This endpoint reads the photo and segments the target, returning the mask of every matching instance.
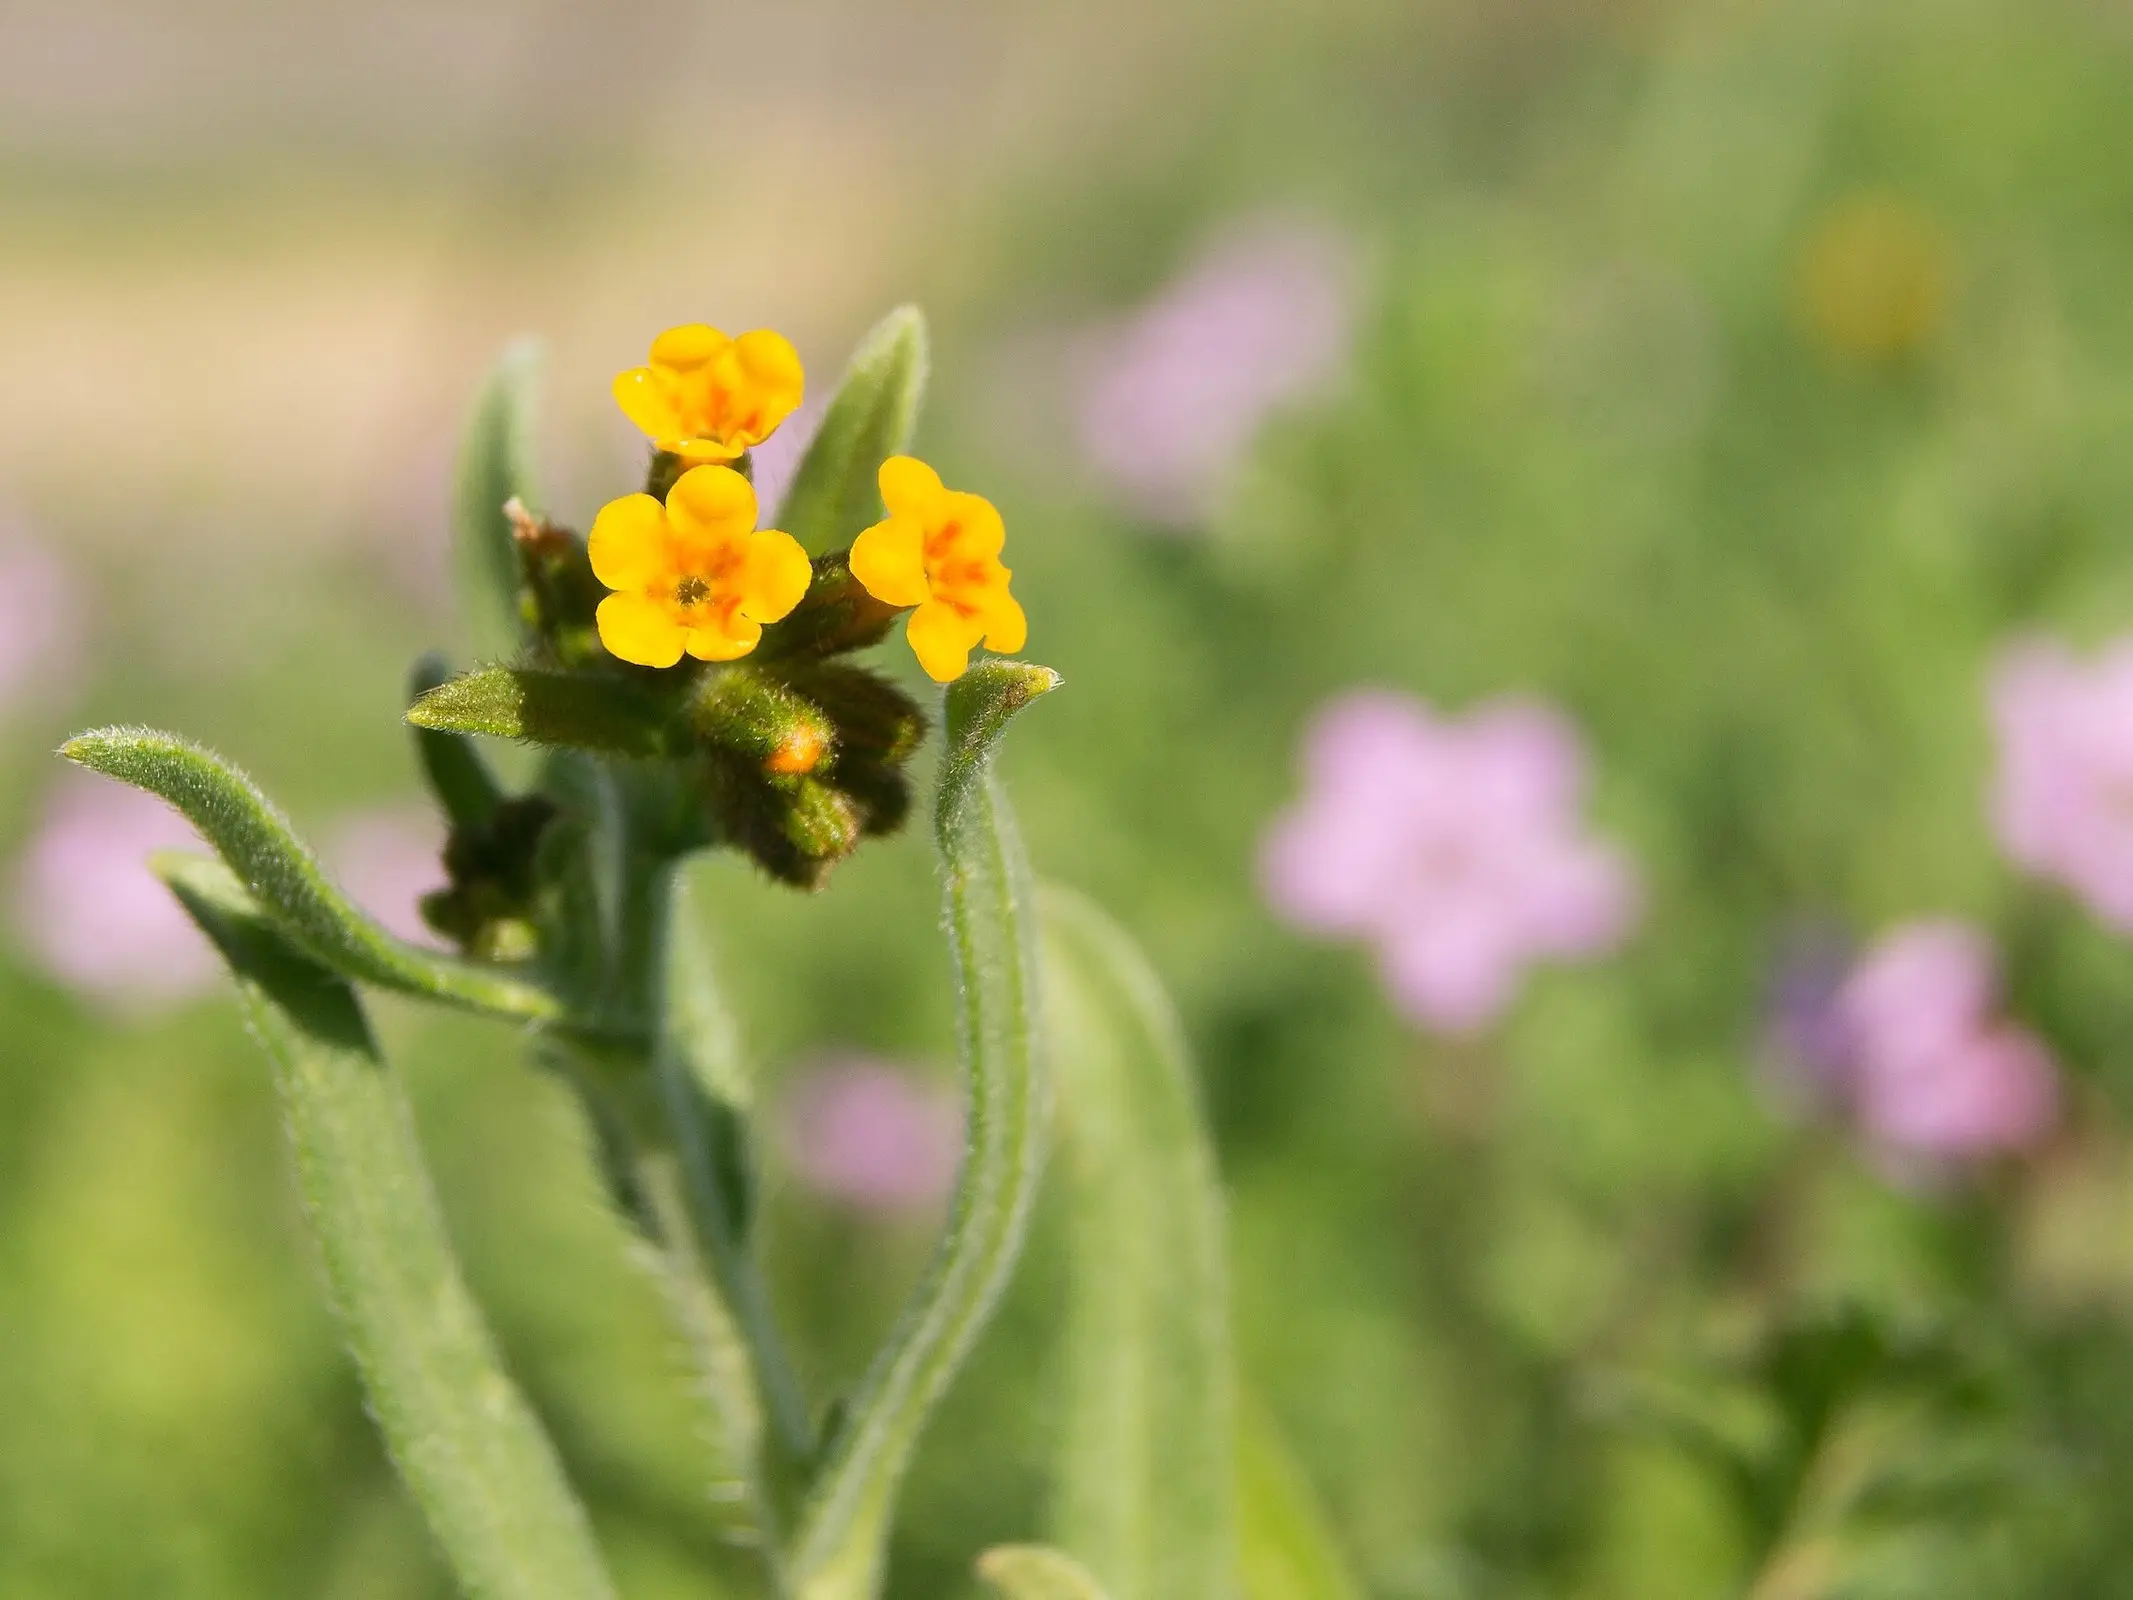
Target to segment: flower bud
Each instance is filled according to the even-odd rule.
[[[865,648],[883,639],[901,611],[871,595],[850,572],[848,551],[839,551],[814,558],[812,585],[793,611],[765,632],[757,653],[764,659],[831,656]]]
[[[523,627],[557,663],[571,667],[598,664],[606,660],[595,631],[595,612],[605,591],[593,575],[584,541],[572,531],[532,514],[514,497],[503,509],[511,525],[520,574],[518,601]]]
[[[826,709],[788,683],[753,664],[738,664],[707,674],[689,709],[690,723],[713,759],[733,759],[761,773],[798,777],[814,771],[834,756],[838,731]]]
[[[544,837],[558,815],[556,804],[545,795],[531,794],[502,799],[483,823],[455,822],[442,855],[449,886],[425,896],[420,905],[425,922],[471,955],[490,960],[521,960],[532,953],[534,923],[541,886],[538,864]]]

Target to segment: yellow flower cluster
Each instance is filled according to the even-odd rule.
[[[604,648],[620,659],[648,667],[673,667],[685,654],[704,661],[734,660],[756,648],[763,626],[785,617],[807,593],[813,569],[804,550],[787,532],[757,529],[758,501],[747,477],[725,465],[765,439],[800,405],[805,383],[797,353],[781,335],[762,329],[731,337],[705,324],[672,328],[653,341],[648,364],[619,374],[613,388],[619,407],[659,448],[688,464],[662,502],[643,492],[612,501],[596,517],[588,543],[593,573],[612,592],[597,608],[598,629]],[[910,456],[895,456],[881,464],[877,480],[888,516],[859,535],[849,556],[852,575],[879,601],[912,611],[906,635],[924,671],[941,683],[960,677],[975,646],[1009,653],[1023,648],[1028,627],[1000,556],[1006,532],[997,508],[977,494],[948,490],[932,468]]]

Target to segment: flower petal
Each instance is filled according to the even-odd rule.
[[[877,481],[885,504],[892,517],[909,515],[924,518],[945,492],[938,474],[929,466],[914,457],[898,455],[887,458],[878,470]]]
[[[658,501],[648,494],[635,493],[610,502],[597,514],[588,538],[588,554],[593,571],[603,585],[613,590],[643,591],[671,568],[670,534],[666,514]]]
[[[733,342],[722,331],[708,325],[699,323],[676,326],[662,333],[652,342],[649,359],[653,365],[686,371],[702,366],[728,349]]]
[[[673,453],[691,466],[710,464],[722,465],[731,462],[744,452],[746,445],[702,437],[660,439],[659,447]]]
[[[685,645],[688,653],[697,659],[709,661],[724,661],[736,659],[751,652],[760,640],[761,626],[757,623],[735,612],[727,628],[703,627],[688,630]]]
[[[597,608],[596,619],[600,638],[608,652],[622,660],[649,667],[669,667],[677,663],[682,653],[684,630],[671,618],[666,609],[641,594],[619,593],[608,596]]]
[[[730,394],[731,414],[739,420],[746,443],[759,443],[801,404],[804,391],[804,371],[796,350],[787,339],[771,330],[754,330],[740,336],[720,364],[719,378]]]
[[[985,618],[986,630],[983,642],[987,648],[996,652],[1011,654],[1021,650],[1027,642],[1027,619],[1022,607],[1010,594],[1003,593]]]
[[[812,581],[813,568],[804,550],[790,534],[775,530],[762,530],[749,535],[742,581],[741,613],[758,624],[776,622],[788,614],[805,595]]]
[[[932,597],[924,565],[922,525],[914,518],[898,514],[863,531],[854,543],[848,559],[852,573],[875,599],[894,606],[921,605]]]
[[[907,627],[907,638],[922,667],[936,682],[947,683],[960,676],[967,668],[970,651],[979,642],[983,624],[965,617],[953,607],[941,602],[930,601],[914,610]]]
[[[651,439],[658,441],[674,438],[683,432],[683,424],[678,411],[655,372],[649,367],[638,367],[621,373],[613,380],[612,391],[616,402],[627,418]]]
[[[953,549],[958,558],[987,559],[997,556],[1003,547],[1005,536],[1004,523],[996,507],[984,497],[969,492],[945,492],[942,498],[941,508],[936,514],[944,524],[953,523],[958,530]]]
[[[666,499],[667,517],[678,535],[693,545],[716,544],[743,538],[756,527],[757,503],[752,485],[740,473],[718,464],[693,467],[677,478]]]

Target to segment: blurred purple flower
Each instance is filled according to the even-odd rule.
[[[410,805],[359,812],[345,817],[328,830],[320,855],[329,873],[357,904],[398,937],[433,946],[443,943],[422,918],[419,902],[426,893],[446,886],[446,874],[440,859],[445,837],[439,820],[424,808]]]
[[[1850,1033],[1840,1009],[1840,997],[1852,967],[1853,945],[1839,927],[1818,921],[1804,922],[1788,932],[1780,945],[1765,1001],[1765,1085],[1785,1111],[1803,1114],[1829,1111],[1848,1093],[1852,1055]]]
[[[2048,1051],[2032,1034],[1997,1017],[1998,973],[1994,949],[1982,931],[1959,921],[1929,918],[1900,925],[1876,943],[1847,979],[1838,998],[1839,1011],[1850,1042],[1852,1107],[1868,1136],[1889,1154],[1943,1162],[2027,1148],[2050,1131],[2059,1110],[2056,1071]]]
[[[1225,481],[1274,409],[1326,386],[1344,363],[1353,321],[1354,254],[1348,241],[1323,225],[1292,219],[1259,219],[1219,239],[1185,273],[1140,310],[1094,335],[1087,355],[1090,378],[1081,403],[1081,433],[1090,459],[1128,502],[1153,519],[1177,525],[1196,524],[1210,511]]]
[[[805,1184],[821,1194],[863,1209],[889,1212],[931,1209],[943,1201],[952,1188],[962,1150],[962,1115],[956,1098],[948,1091],[918,1083],[908,1073],[865,1056],[833,1056],[805,1071],[788,1092],[784,1115],[785,1145],[795,1171]]]
[[[145,862],[149,853],[166,848],[201,848],[201,841],[189,825],[164,802],[142,791],[71,769],[62,774],[47,798],[43,821],[14,872],[12,912],[17,939],[36,963],[60,983],[129,1007],[153,1006],[195,994],[213,983],[218,965],[207,942]]]
[[[1339,697],[1320,711],[1305,740],[1306,793],[1300,804],[1277,820],[1264,843],[1261,878],[1274,910],[1310,932],[1364,939],[1376,946],[1386,985],[1401,1012],[1426,1029],[1467,1034],[1495,1020],[1509,1004],[1526,967],[1542,958],[1569,959],[1605,951],[1623,938],[1638,912],[1638,894],[1629,864],[1618,850],[1588,835],[1580,818],[1586,761],[1578,733],[1560,713],[1542,703],[1502,698],[1460,719],[1439,718],[1424,702],[1399,694],[1366,691]]]
[[[2115,640],[2087,666],[2056,640],[2022,641],[2004,652],[1991,674],[1989,698],[2000,758],[1990,810],[2001,847],[2016,865],[2070,888],[2101,920],[2120,933],[2133,934],[2133,635]]]
[[[51,552],[0,515],[0,711],[62,685],[79,660],[82,621],[79,589],[69,569]]]

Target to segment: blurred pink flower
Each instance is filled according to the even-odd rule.
[[[1271,412],[1324,387],[1337,375],[1346,355],[1353,317],[1354,256],[1349,242],[1323,225],[1292,219],[1259,219],[1217,240],[1185,273],[1140,310],[1092,336],[1087,356],[1090,377],[1081,402],[1081,433],[1090,459],[1127,501],[1149,517],[1179,526],[1202,521]]]
[[[925,1210],[942,1203],[952,1188],[962,1150],[962,1115],[953,1093],[920,1083],[903,1070],[857,1055],[830,1058],[805,1071],[788,1092],[784,1120],[786,1150],[800,1180],[821,1194],[864,1209],[883,1211]]]
[[[2021,641],[2003,653],[1991,674],[1989,697],[2000,757],[1990,810],[1998,840],[2012,862],[2072,890],[2099,918],[2118,932],[2133,934],[2133,635],[2111,642],[2092,663],[2084,664],[2056,640]]]
[[[196,833],[175,811],[153,795],[74,769],[65,770],[48,795],[42,824],[15,868],[12,911],[17,940],[36,963],[61,983],[130,1008],[168,1003],[212,986],[218,967],[212,950],[168,890],[150,872],[145,858],[158,849],[203,847]]]
[[[2048,1051],[2032,1034],[1997,1017],[1998,973],[1994,950],[1984,933],[1959,921],[1929,918],[1900,925],[1877,942],[1853,971],[1838,995],[1838,1012],[1850,1041],[1852,1106],[1864,1131],[1885,1151],[1896,1156],[1955,1161],[2025,1148],[2046,1135],[2057,1117],[2057,1073]]]
[[[1560,713],[1534,701],[1499,699],[1460,719],[1441,718],[1417,699],[1384,691],[1348,693],[1321,709],[1305,740],[1306,793],[1300,804],[1277,820],[1264,843],[1261,878],[1275,911],[1316,934],[1362,938],[1376,946],[1386,985],[1401,1012],[1427,1029],[1465,1034],[1491,1023],[1509,1005],[1526,967],[1540,959],[1570,959],[1607,950],[1625,935],[1638,913],[1637,885],[1621,852],[1587,834],[1579,816],[1586,762],[1578,733]]]
[[[390,931],[406,940],[435,946],[443,943],[422,918],[419,902],[424,895],[447,884],[441,857],[445,832],[435,814],[417,805],[385,807],[346,815],[327,829],[320,853],[325,869],[354,901]]]
[[[0,711],[62,686],[79,659],[82,622],[79,588],[72,575],[58,557],[0,516]]]

